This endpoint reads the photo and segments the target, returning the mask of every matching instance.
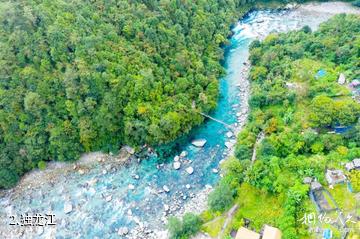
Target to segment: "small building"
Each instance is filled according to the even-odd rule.
[[[313,191],[321,190],[322,189],[322,185],[318,182],[317,181],[313,181],[310,186],[310,189]]]
[[[264,229],[262,235],[262,239],[281,239],[282,235],[281,231],[277,228],[266,225],[265,224]]]
[[[345,182],[346,178],[342,170],[327,170],[326,175],[326,179],[330,185],[333,185]]]
[[[345,168],[347,171],[351,171],[351,170],[355,169],[354,163],[352,161],[350,162],[349,162],[345,164]]]
[[[355,169],[360,169],[360,158],[357,158],[353,160],[353,162]]]
[[[260,234],[250,230],[244,227],[241,227],[237,232],[235,239],[260,239]]]
[[[345,164],[345,169],[348,171],[355,170],[353,169],[360,170],[360,158],[357,158],[352,161]]]

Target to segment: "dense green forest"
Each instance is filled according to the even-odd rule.
[[[266,223],[280,228],[285,239],[314,238],[300,220],[309,209],[311,204],[308,195],[309,186],[303,183],[304,177],[314,177],[326,186],[325,173],[327,168],[344,169],[344,163],[360,156],[360,104],[354,100],[347,84],[340,85],[337,80],[342,72],[349,82],[360,77],[360,16],[340,14],[321,25],[320,29],[312,33],[310,27],[305,27],[301,30],[283,34],[271,34],[262,42],[256,41],[252,43],[250,59],[252,64],[250,75],[251,85],[250,107],[251,111],[247,125],[239,135],[235,154],[237,158],[229,159],[223,166],[223,170],[226,174],[209,198],[210,211],[201,215],[205,222],[210,221],[220,212],[224,212],[235,202],[239,204],[240,208],[230,229],[237,230],[244,222],[244,216],[252,221],[252,226],[259,230]],[[354,185],[359,188],[360,175],[355,171],[350,177]],[[350,127],[345,133],[333,133],[334,127],[339,125]],[[257,150],[256,161],[251,162],[254,146]],[[265,135],[262,141],[255,143],[261,132]],[[215,229],[212,224],[203,229],[208,232]]]
[[[40,0],[22,1],[0,1],[0,153],[0,188],[12,186],[23,173],[48,160],[76,160],[80,153],[97,150],[116,151],[123,143],[135,146],[146,144],[155,145],[168,142],[188,132],[192,127],[201,123],[204,119],[196,111],[208,112],[215,107],[218,95],[218,78],[223,70],[219,62],[224,53],[220,46],[226,43],[231,24],[241,15],[240,9],[248,0],[175,1],[177,0],[91,1],[84,0],[66,1],[57,0],[47,1]]]

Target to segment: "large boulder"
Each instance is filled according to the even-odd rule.
[[[187,169],[186,167],[186,171],[189,175],[193,174],[194,170],[192,167],[188,167]]]
[[[67,214],[71,213],[73,209],[73,207],[71,203],[72,202],[65,202],[64,207],[64,213]]]
[[[225,142],[225,146],[229,149],[231,149],[233,147],[233,143],[229,142]]]
[[[181,165],[181,163],[177,161],[173,163],[173,168],[176,170],[180,169]]]
[[[126,227],[122,227],[118,229],[118,235],[121,236],[125,236],[129,233],[129,229]]]
[[[129,184],[128,187],[129,190],[134,190],[135,188],[136,187],[132,184]]]
[[[182,151],[180,155],[181,159],[182,158],[186,157],[188,153],[186,152],[188,151]]]
[[[207,140],[203,139],[196,139],[198,140],[194,140],[190,143],[193,143],[191,144],[197,147],[202,147],[206,144]]]
[[[135,153],[135,149],[127,145],[125,147],[124,145],[124,149],[130,154],[133,155]]]
[[[226,133],[226,136],[229,138],[233,137],[233,133],[229,131],[229,132]]]
[[[169,187],[165,185],[164,184],[163,189],[166,193],[169,193],[170,191]]]

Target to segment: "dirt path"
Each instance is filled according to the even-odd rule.
[[[220,239],[224,237],[224,232],[228,225],[231,221],[234,215],[237,211],[239,207],[239,206],[237,203],[228,211],[227,216],[224,223],[218,236],[218,239]]]
[[[265,136],[265,133],[264,132],[260,132],[257,137],[256,141],[254,145],[252,157],[251,162],[254,163],[256,159],[257,148],[260,143],[261,143]]]

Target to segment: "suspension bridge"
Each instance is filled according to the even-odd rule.
[[[235,128],[232,126],[220,120],[213,117],[202,112],[197,112],[204,117],[219,123],[223,125],[228,129],[234,133],[235,132]]]

